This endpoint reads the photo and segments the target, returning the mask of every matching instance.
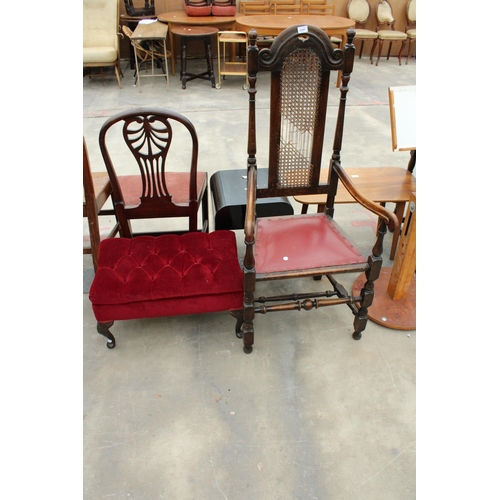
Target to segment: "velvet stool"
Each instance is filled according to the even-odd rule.
[[[97,321],[97,332],[107,338],[107,348],[115,347],[115,338],[109,330],[114,321],[213,312],[228,311],[238,318],[243,305],[243,277],[237,254],[236,238],[232,231],[224,230],[210,233],[192,232],[181,235],[169,234],[161,236],[140,236],[133,238],[115,238],[102,241],[99,254],[98,268],[88,295]],[[235,330],[240,330],[241,322],[239,318]]]

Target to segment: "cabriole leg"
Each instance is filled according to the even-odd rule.
[[[115,322],[111,322],[107,323],[98,323],[97,325],[97,329],[98,333],[104,336],[108,339],[107,343],[107,347],[110,349],[114,348],[116,344],[115,339],[113,335],[109,330],[109,329],[114,323]]]
[[[235,333],[237,337],[241,339],[242,337],[242,332],[241,330],[243,322],[243,311],[241,308],[240,310],[236,310],[230,311],[229,312],[235,319],[236,317]]]

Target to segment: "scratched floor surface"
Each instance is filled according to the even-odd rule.
[[[244,355],[241,340],[235,338],[233,317],[225,313],[116,322],[113,331],[118,345],[108,351],[103,337],[96,333],[95,321],[86,290],[94,275],[89,257],[84,255],[83,333],[84,377],[84,500],[107,499],[233,500],[302,499],[404,500],[416,497],[415,351],[417,333],[391,330],[370,322],[360,341],[351,339],[353,314],[345,307],[326,308],[318,311],[279,313],[257,316],[254,352]],[[83,126],[93,170],[104,170],[97,142],[99,127],[114,112],[141,106],[166,107],[185,114],[197,126],[200,143],[200,168],[211,173],[221,170],[246,167],[247,94],[242,88],[242,77],[226,77],[218,91],[205,81],[190,81],[182,92],[177,72],[168,89],[163,79],[144,79],[141,94],[133,85],[132,71],[126,67],[120,91],[114,78],[83,80]],[[392,152],[386,87],[416,84],[415,59],[400,67],[394,57],[376,67],[365,58],[356,60],[351,80],[342,157],[344,166],[407,166],[408,155]],[[366,211],[349,204],[337,208],[336,217],[343,228],[359,241],[367,253],[373,243],[375,220]],[[267,82],[261,79],[257,97],[262,118],[260,133],[265,140],[265,110]],[[333,129],[329,122],[325,142],[325,159],[332,148]],[[241,255],[243,248],[241,231],[236,231]],[[392,266],[385,249],[383,265]],[[338,91],[331,87],[332,108]],[[350,276],[346,282],[349,287],[357,276]],[[290,284],[279,285],[286,292]]]

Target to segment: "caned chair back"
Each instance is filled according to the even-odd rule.
[[[257,190],[257,197],[276,196],[287,196],[296,193],[328,193],[328,185],[320,183],[320,173],[330,77],[331,71],[339,70],[343,72],[345,91],[339,105],[333,155],[340,157],[345,108],[345,96],[353,62],[354,48],[351,41],[355,30],[349,30],[348,35],[349,40],[346,50],[333,49],[330,39],[323,31],[313,26],[307,26],[303,35],[297,26],[293,26],[283,31],[277,38],[270,49],[258,49],[255,44],[257,34],[253,29],[250,33],[250,44],[248,60],[250,86],[254,82],[259,71],[271,71],[270,123],[268,177],[268,187]],[[255,146],[255,127],[250,127],[249,142],[249,151],[250,157]],[[255,95],[250,92],[250,124],[254,123],[255,103]]]

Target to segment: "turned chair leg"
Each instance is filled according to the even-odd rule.
[[[406,44],[406,40],[403,40],[402,43],[401,48],[398,55],[399,64],[401,67],[401,59],[404,48]]]

